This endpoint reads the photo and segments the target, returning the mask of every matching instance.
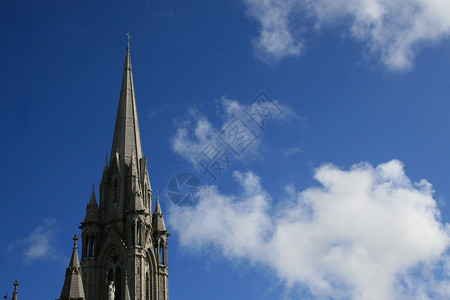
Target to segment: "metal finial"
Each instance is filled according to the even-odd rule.
[[[126,35],[127,35],[128,42],[127,40],[128,46],[129,48],[130,46],[130,40],[131,38],[129,33],[128,31]]]
[[[14,292],[12,293],[17,294],[17,287],[19,284],[17,280],[15,280],[14,285]]]

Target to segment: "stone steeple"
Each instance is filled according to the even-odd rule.
[[[133,153],[136,153],[138,162],[143,156],[142,151],[140,134],[136,104],[130,53],[130,48],[128,45],[126,56],[119,102],[119,105],[117,113],[115,130],[111,152],[111,161],[115,156],[117,152],[119,155],[120,162],[128,164]]]
[[[106,159],[101,180],[98,206],[93,189],[86,211],[86,216],[80,227],[82,231],[82,251],[81,266],[86,300],[104,300],[112,297],[116,300],[168,300],[167,238],[169,235],[166,230],[159,202],[155,210],[156,214],[152,214],[152,191],[150,183],[147,162],[142,150],[131,64],[130,49],[128,44],[126,55],[110,160]],[[152,226],[152,216],[157,216],[157,227]]]
[[[72,256],[68,267],[66,271],[66,275],[60,298],[56,300],[85,300],[85,296],[81,274],[81,269],[79,263],[78,255],[77,250],[77,242],[78,238],[75,234],[74,240],[74,244]]]

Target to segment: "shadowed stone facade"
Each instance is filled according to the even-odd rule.
[[[86,212],[85,218],[80,227],[82,231],[81,272],[82,280],[81,284],[84,288],[83,300],[104,300],[108,299],[121,300],[168,300],[168,292],[167,239],[170,235],[166,229],[158,198],[157,196],[154,213],[152,214],[152,194],[147,165],[147,160],[142,151],[130,57],[130,49],[128,45],[126,55],[121,91],[110,159],[106,159],[100,186],[100,197],[98,205],[94,186]]]

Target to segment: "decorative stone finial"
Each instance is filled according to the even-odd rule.
[[[17,287],[19,284],[17,280],[15,280],[14,285],[13,300],[17,300],[17,296],[18,292],[17,291]]]
[[[126,33],[128,41],[127,40],[128,45],[127,43],[128,47],[130,47],[130,40],[131,38],[129,32],[127,32],[127,35]]]
[[[79,238],[78,237],[76,233],[73,239],[74,241],[74,248],[77,248],[77,242]]]

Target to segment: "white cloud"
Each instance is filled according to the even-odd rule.
[[[207,118],[202,115],[195,109],[190,109],[189,112],[188,117],[185,121],[178,125],[177,131],[171,141],[173,151],[195,165],[195,158],[208,143],[212,141],[217,133],[213,126],[208,120]]]
[[[369,55],[380,61],[392,70],[407,70],[411,68],[417,51],[424,46],[441,41],[450,35],[450,2],[446,0],[311,0],[304,1],[300,0],[245,0],[249,15],[260,23],[261,28],[259,37],[255,43],[257,53],[264,53],[257,56],[267,62],[278,61],[289,56],[298,56],[304,42],[303,29],[297,24],[303,24],[310,32],[322,27],[342,29],[353,39],[364,44]]]
[[[56,226],[56,220],[52,218],[45,218],[42,223],[32,230],[32,232],[26,237],[16,241],[11,242],[8,246],[8,252],[18,251],[21,252],[24,257],[24,263],[30,263],[36,260],[48,260],[46,259],[68,262],[67,257],[61,254],[61,253],[55,244],[55,235],[58,230]]]
[[[274,0],[249,0],[245,1],[249,8],[248,12],[250,16],[258,20],[261,26],[260,37],[254,41],[256,54],[259,58],[268,62],[278,61],[288,56],[297,56],[301,54],[303,46],[303,41],[295,39],[290,28],[290,16],[295,6],[295,0],[278,1]]]
[[[239,138],[242,140],[252,140],[248,147],[232,160],[241,160],[247,158],[254,158],[258,155],[256,153],[259,143],[259,137],[262,133],[255,122],[245,113],[246,105],[242,104],[238,101],[223,96],[220,100],[221,106],[223,113],[220,119],[221,126],[214,127],[207,117],[203,115],[196,109],[190,109],[186,119],[177,125],[177,130],[171,141],[173,151],[177,154],[189,161],[195,166],[198,164],[198,159],[202,157],[202,151],[212,144],[218,149],[223,152],[232,152],[223,140],[226,139],[229,126],[233,127],[233,124],[240,124],[239,129]],[[271,100],[270,104],[276,106],[279,111],[271,117],[267,111],[263,113],[264,107],[260,108],[265,124],[272,122],[276,123],[285,123],[294,120],[299,120],[305,122],[289,106],[282,104],[275,100]],[[241,129],[246,127],[246,131]],[[223,139],[219,139],[221,135]]]
[[[271,267],[294,293],[299,286],[307,286],[316,298],[322,297],[362,299],[441,299],[450,297],[448,258],[446,251],[449,245],[448,229],[441,222],[431,186],[426,180],[413,184],[405,173],[401,162],[394,160],[376,167],[364,163],[355,165],[349,170],[342,170],[332,165],[320,166],[315,172],[315,177],[321,185],[297,192],[293,186],[286,186],[286,198],[273,205],[271,197],[261,185],[260,178],[251,172],[244,173],[234,172],[234,177],[243,190],[233,195],[224,195],[214,186],[206,187],[197,206],[189,208],[172,206],[168,220],[182,247],[197,250],[216,249],[229,259],[242,259],[265,264]]]
[[[289,157],[298,153],[302,153],[303,152],[301,148],[297,147],[286,147],[281,149],[281,153],[283,156],[284,157]]]

